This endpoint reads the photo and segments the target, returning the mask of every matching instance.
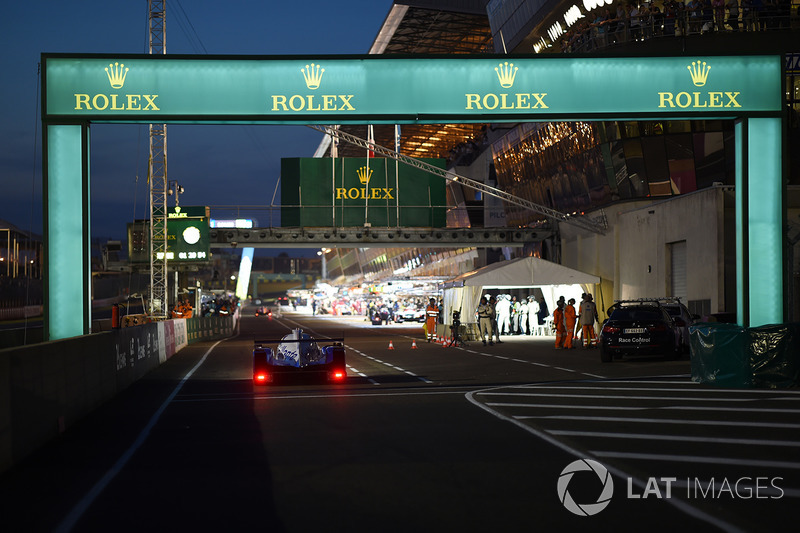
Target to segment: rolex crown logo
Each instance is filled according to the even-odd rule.
[[[699,61],[693,61],[690,66],[687,66],[691,76],[692,81],[696,87],[701,87],[705,85],[711,67],[706,64],[708,63]]]
[[[358,168],[357,173],[359,180],[361,184],[366,186],[370,181],[373,170],[369,169],[365,166]]]
[[[112,88],[118,89],[123,87],[127,73],[129,68],[124,67],[124,64],[117,63],[110,64],[105,70]]]
[[[315,90],[320,86],[322,76],[325,70],[324,68],[320,68],[320,65],[312,63],[310,65],[306,65],[304,69],[301,69],[306,84],[308,89]]]
[[[513,86],[514,81],[518,67],[514,67],[513,63],[510,64],[507,62],[503,63],[500,63],[498,67],[495,68],[501,87],[505,88],[509,88]]]

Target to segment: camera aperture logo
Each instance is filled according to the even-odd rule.
[[[780,483],[785,479],[779,476],[742,476],[734,479],[712,477],[706,480],[696,477],[648,477],[646,481],[627,477],[627,499],[636,501],[650,498],[663,499],[670,499],[674,497],[683,497],[687,500],[730,499],[781,499],[786,494]],[[568,511],[579,516],[592,516],[598,514],[608,506],[613,495],[614,485],[611,475],[606,467],[597,461],[589,459],[578,459],[565,467],[558,478],[557,489],[559,500]],[[580,495],[579,499],[591,498],[599,489],[599,494],[595,502],[578,503],[568,489],[573,482],[573,493]],[[588,473],[578,477],[579,481],[575,482],[575,473]],[[592,472],[602,486],[601,490],[593,478]],[[643,491],[636,493],[634,485]]]
[[[591,516],[599,513],[609,504],[613,494],[614,486],[612,478],[606,467],[596,461],[589,459],[580,459],[569,464],[560,474],[557,485],[559,499],[566,509],[579,516]],[[596,502],[579,504],[575,501],[567,489],[576,472],[593,471],[603,485]]]

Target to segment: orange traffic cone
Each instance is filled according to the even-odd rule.
[[[412,340],[412,344],[411,349],[418,349],[417,345],[416,344],[415,340]]]
[[[391,340],[390,340],[388,348],[390,350],[394,350],[394,348]]]

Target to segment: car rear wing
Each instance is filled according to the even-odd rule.
[[[319,344],[326,342],[332,342],[336,345],[341,345],[345,338],[309,338],[307,339],[287,339],[265,340],[254,340],[254,346],[256,349],[268,344],[283,343],[315,342]]]

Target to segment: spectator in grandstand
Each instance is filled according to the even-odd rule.
[[[729,27],[734,31],[739,31],[739,0],[728,0],[726,5],[727,9],[727,17],[726,22]]]

